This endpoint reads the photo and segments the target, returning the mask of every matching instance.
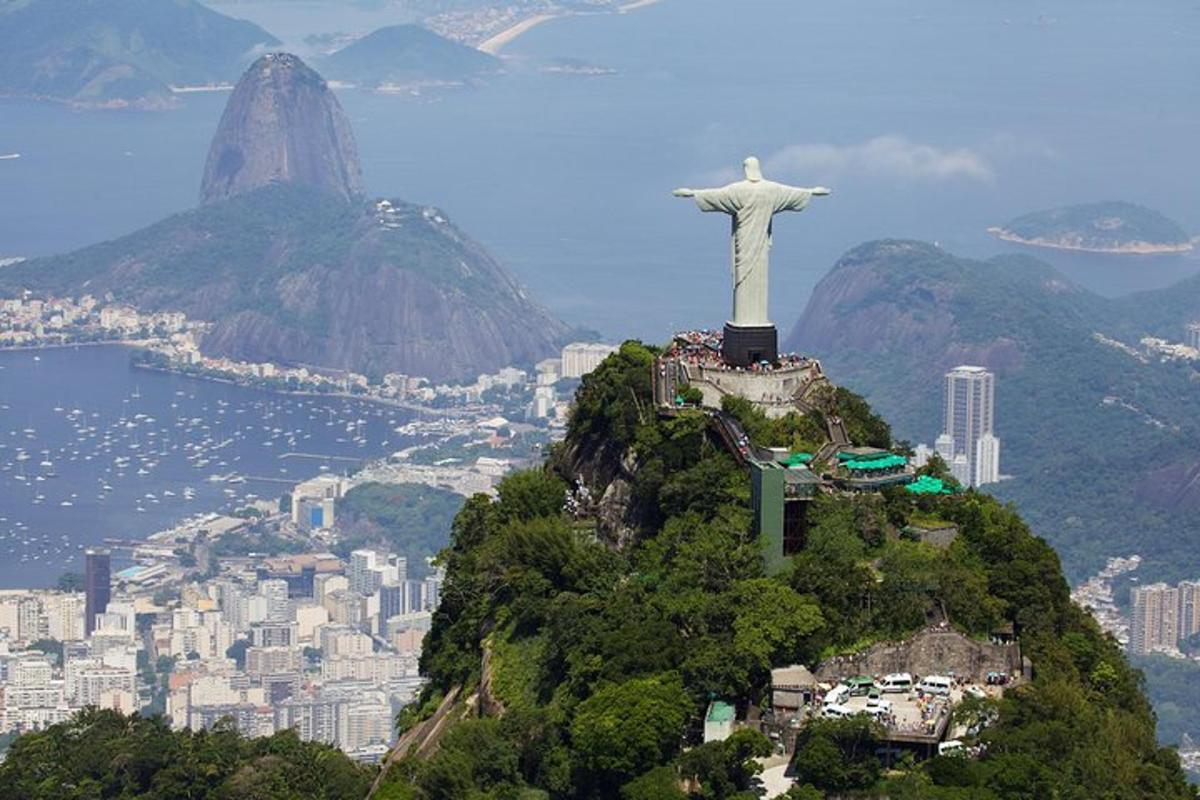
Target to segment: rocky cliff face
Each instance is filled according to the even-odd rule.
[[[322,78],[291,55],[272,55],[255,62],[230,99],[211,150],[202,190],[204,205],[127,236],[66,255],[29,261],[0,271],[0,294],[26,289],[59,295],[106,294],[145,310],[176,310],[213,324],[200,344],[208,355],[349,370],[370,375],[399,372],[441,380],[471,377],[512,364],[528,364],[554,354],[569,335],[569,329],[532,300],[503,267],[435,208],[363,197],[359,167],[349,125]]]
[[[352,131],[338,101],[321,76],[292,54],[276,53],[258,58],[241,78],[227,104],[209,152],[201,188],[201,203],[211,203],[276,183],[290,183],[314,187],[346,199],[363,194],[361,171]]]
[[[146,310],[181,310],[190,317],[215,323],[200,344],[208,355],[344,369],[375,375],[398,372],[440,379],[469,377],[510,364],[530,363],[553,354],[568,335],[567,327],[530,299],[509,273],[437,210],[396,201],[345,200],[304,187],[277,185],[177,215],[131,235],[63,256],[29,261],[2,271],[0,290],[28,287],[65,295],[108,294]]]

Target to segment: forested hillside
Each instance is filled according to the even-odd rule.
[[[984,261],[962,258],[925,242],[886,240],[864,244],[846,253],[818,285],[788,341],[790,347],[818,356],[832,380],[866,395],[904,440],[931,443],[942,428],[944,372],[962,363],[986,366],[996,374],[996,432],[1001,440],[1001,471],[1014,477],[991,488],[1003,499],[1014,501],[1035,530],[1058,549],[1073,581],[1094,573],[1112,556],[1141,553],[1143,579],[1191,579],[1200,568],[1200,560],[1191,544],[1200,497],[1193,479],[1200,441],[1195,388],[1198,373],[1193,362],[1164,362],[1137,350],[1139,338],[1149,333],[1182,340],[1187,306],[1200,310],[1191,284],[1119,301],[1100,297],[1075,284],[1043,262],[1028,257],[1002,257]]]
[[[1056,554],[1006,506],[975,492],[917,497],[898,489],[879,495],[829,495],[816,502],[807,545],[784,574],[768,577],[750,524],[748,479],[709,437],[700,410],[659,419],[649,396],[653,350],[631,341],[582,382],[566,441],[544,469],[517,474],[501,484],[498,499],[471,498],[455,521],[451,546],[443,555],[448,581],[421,664],[431,680],[422,707],[403,717],[402,726],[414,732],[390,761],[377,798],[624,798],[630,800],[745,797],[757,768],[751,758],[771,751],[765,736],[745,729],[724,742],[700,743],[699,720],[710,698],[725,698],[742,711],[767,704],[770,668],[804,662],[905,635],[938,618],[973,636],[1010,622],[1035,668],[1032,682],[972,708],[982,725],[980,759],[939,757],[886,774],[874,753],[870,723],[851,721],[813,723],[804,730],[794,762],[799,782],[790,797],[1093,798],[1193,798],[1174,753],[1155,745],[1154,721],[1137,678],[1113,641],[1070,601]],[[592,498],[621,483],[637,526],[630,540],[603,539],[593,514],[564,514],[569,487],[585,477]],[[944,552],[898,535],[911,519],[934,517],[958,524],[960,537]],[[861,402],[844,392],[844,414],[861,417],[851,430],[887,432]],[[758,420],[755,436],[775,437],[788,428]],[[577,492],[567,507],[584,509]],[[440,706],[436,725],[422,724]]]
[[[18,738],[0,764],[0,800],[243,800],[361,800],[369,787],[374,768],[357,765],[335,747],[301,742],[291,730],[261,739],[246,739],[226,726],[203,732],[172,732],[162,719],[123,715],[113,711],[85,710],[70,721]]]

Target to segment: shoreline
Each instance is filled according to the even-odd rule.
[[[131,368],[229,385],[282,395],[344,399],[398,408],[420,415],[429,415],[447,417],[469,417],[471,412],[452,408],[438,409],[392,399],[342,392],[320,392],[309,390],[297,390],[256,384],[251,381],[244,381],[218,375],[188,372],[183,370],[143,363],[132,362]]]
[[[1159,245],[1146,242],[1135,242],[1119,247],[1110,247],[1106,248],[1067,244],[1062,242],[1038,237],[1032,238],[1025,238],[999,227],[988,227],[987,233],[1002,241],[1046,249],[1108,255],[1178,255],[1192,252],[1195,248],[1192,241],[1175,245]]]
[[[131,361],[130,368],[252,389],[282,395],[333,398],[358,401],[402,409],[418,415],[464,418],[471,416],[471,411],[455,407],[436,408],[389,398],[377,397],[367,394],[356,394],[345,392],[321,392],[310,390],[295,390],[274,386],[261,385],[255,382],[214,374],[198,372]],[[0,354],[84,347],[116,346],[134,350],[148,350],[152,343],[142,340],[109,340],[103,341],[28,344],[0,346]]]
[[[477,45],[476,49],[493,56],[498,56],[503,49],[521,36],[539,25],[552,20],[581,14],[569,11],[560,11],[537,14],[523,19],[516,23],[487,38]],[[663,2],[665,0],[633,0],[615,7],[611,13],[626,14]],[[584,12],[588,13],[605,13],[603,12]]]
[[[543,13],[527,18],[511,26],[488,38],[477,46],[477,50],[497,57],[503,48],[514,41],[522,35],[542,23],[558,18],[564,14]]]
[[[37,351],[42,350],[61,349],[75,347],[110,346],[119,346],[135,348],[143,348],[147,346],[142,340],[109,340],[105,341],[70,342],[52,343],[43,343],[23,345],[0,345],[0,353],[9,352]]]
[[[663,0],[632,0],[632,2],[625,3],[617,8],[617,13],[628,13],[663,2]]]

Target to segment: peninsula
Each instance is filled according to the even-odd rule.
[[[1062,207],[1023,215],[1002,226],[987,228],[989,233],[1001,240],[1045,248],[1111,254],[1136,255],[1152,255],[1190,252],[1195,244],[1180,225],[1154,210],[1126,202],[1102,202]]]

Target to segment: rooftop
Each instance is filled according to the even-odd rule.
[[[732,722],[735,718],[736,710],[734,706],[723,701],[715,700],[710,704],[706,720],[710,722]]]

